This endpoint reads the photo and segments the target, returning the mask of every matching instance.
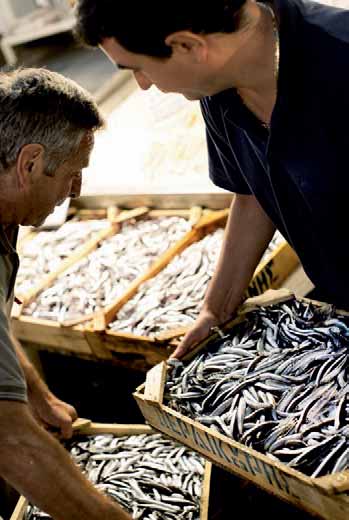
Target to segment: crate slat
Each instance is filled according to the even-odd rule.
[[[18,501],[14,511],[10,518],[10,520],[23,520],[26,509],[29,503],[27,499],[23,496],[21,496]]]

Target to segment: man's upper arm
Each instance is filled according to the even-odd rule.
[[[208,111],[206,104],[202,101],[201,107],[206,126],[206,136],[209,164],[209,174],[210,178],[215,185],[232,192],[247,195],[251,194],[251,190],[245,180],[240,169],[233,150],[225,137],[225,130],[219,127],[218,123],[214,119],[213,114]]]
[[[11,337],[9,319],[7,313],[7,293],[6,272],[3,259],[0,255],[0,400],[14,400],[23,402],[27,402],[27,396],[25,379],[17,357]]]

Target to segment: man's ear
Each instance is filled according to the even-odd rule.
[[[16,167],[17,181],[20,188],[25,187],[35,174],[35,176],[41,175],[44,171],[44,153],[45,155],[44,147],[40,144],[27,144],[22,147],[16,161]]]
[[[198,64],[203,63],[207,60],[208,52],[208,45],[205,36],[193,33],[189,31],[178,31],[166,36],[165,43],[172,48],[172,54],[179,58],[190,59],[194,63]]]

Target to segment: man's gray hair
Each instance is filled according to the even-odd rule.
[[[27,144],[41,144],[45,150],[45,174],[53,175],[58,166],[73,152],[77,149],[86,131],[95,131],[103,126],[104,122],[96,104],[90,94],[73,81],[68,79],[57,73],[45,69],[23,68],[8,72],[0,72],[0,173],[5,171],[15,163],[22,147]]]

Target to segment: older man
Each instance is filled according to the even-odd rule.
[[[347,121],[349,116],[349,11],[326,6],[306,0],[273,0],[269,2],[250,0],[181,0],[170,2],[156,0],[134,3],[109,0],[79,0],[77,31],[86,43],[101,46],[119,67],[130,69],[142,90],[155,85],[164,92],[177,92],[192,100],[199,100],[206,125],[210,176],[215,184],[235,193],[218,266],[206,295],[201,314],[176,353],[179,357],[195,343],[207,335],[211,327],[229,319],[240,302],[256,267],[276,228],[280,230],[298,254],[305,270],[321,294],[321,298],[342,307],[349,307],[349,245],[346,237],[347,205],[349,182],[347,153],[349,138]]]
[[[23,69],[0,75],[0,177],[1,181],[0,202],[0,475],[22,494],[57,520],[127,520],[131,518],[121,508],[97,492],[73,463],[64,449],[39,423],[34,416],[46,425],[57,427],[65,437],[69,437],[76,414],[74,408],[58,399],[51,393],[35,371],[11,333],[9,318],[18,263],[15,247],[18,225],[38,226],[65,198],[79,196],[82,171],[88,164],[94,140],[94,132],[104,124],[93,99],[75,83],[47,70]]]

